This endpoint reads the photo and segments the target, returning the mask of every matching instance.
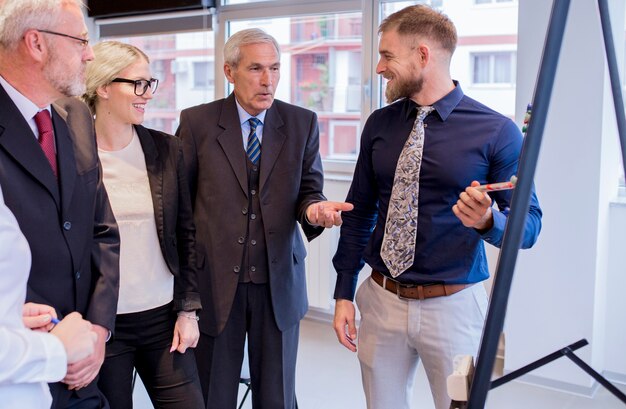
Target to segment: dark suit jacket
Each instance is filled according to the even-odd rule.
[[[180,140],[170,135],[140,126],[135,126],[144,154],[149,181],[159,241],[162,253],[169,270],[174,276],[174,309],[187,311],[200,309],[201,305],[197,282],[195,248],[195,230],[193,222],[193,215]]]
[[[230,312],[239,278],[238,269],[244,249],[237,239],[246,235],[247,215],[242,210],[248,207],[246,155],[243,147],[242,133],[234,96],[232,93],[228,98],[182,110],[178,133],[182,140],[195,217],[199,281],[203,312],[200,322],[201,331],[214,337],[223,330]],[[319,138],[317,118],[313,112],[276,100],[266,114],[261,149],[259,196],[263,220],[269,267],[269,282],[275,319],[279,329],[284,330],[295,324],[303,317],[308,307],[306,288],[304,259],[307,253],[296,222],[300,222],[309,241],[324,231],[305,222],[305,210],[311,204],[325,199],[322,193],[323,183],[322,165],[319,153]]]
[[[73,311],[78,311],[91,322],[113,330],[117,305],[119,278],[119,237],[117,227],[101,177],[93,128],[93,120],[85,104],[74,98],[63,100],[53,106],[52,113],[56,144],[59,175],[58,185],[42,150],[29,126],[4,89],[0,86],[0,179],[6,204],[15,215],[22,231],[28,240],[32,255],[32,264],[28,283],[27,300],[53,306],[61,317]]]

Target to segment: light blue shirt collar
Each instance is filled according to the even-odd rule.
[[[250,125],[248,121],[253,116],[246,112],[244,108],[240,105],[236,98],[235,99],[238,113],[242,132],[243,144],[244,152],[247,148],[248,137],[250,132]],[[267,111],[266,109],[256,116],[261,122],[256,129],[256,133],[260,144],[262,144],[262,140],[264,127],[265,123],[265,118]]]

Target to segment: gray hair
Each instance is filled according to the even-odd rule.
[[[11,51],[16,50],[19,43],[27,30],[34,29],[52,29],[59,25],[59,21],[63,5],[72,4],[82,8],[83,0],[0,0],[0,47]]]
[[[86,90],[82,98],[95,115],[95,111],[97,98],[97,88],[110,84],[112,80],[118,76],[121,71],[133,64],[142,59],[149,63],[149,58],[145,53],[135,46],[115,41],[106,41],[96,44],[93,48],[94,56],[94,60],[87,64],[86,73]]]
[[[273,45],[278,53],[278,57],[280,58],[280,48],[275,38],[262,30],[257,28],[253,28],[240,31],[234,34],[229,38],[224,46],[223,52],[224,56],[224,63],[232,67],[237,67],[237,66],[241,59],[240,47],[247,45],[264,43]]]

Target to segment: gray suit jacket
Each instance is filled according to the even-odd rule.
[[[199,286],[203,308],[200,324],[201,331],[211,336],[217,336],[225,327],[232,305],[239,278],[238,269],[244,249],[238,241],[246,232],[248,206],[246,156],[242,141],[242,133],[234,96],[232,93],[228,98],[182,110],[180,125],[177,133],[182,139],[185,162],[188,172],[196,229]],[[311,226],[305,220],[305,209],[311,204],[325,199],[322,193],[323,183],[322,163],[319,154],[319,134],[316,114],[308,110],[275,100],[265,117],[261,155],[259,196],[265,232],[266,248],[269,267],[269,281],[275,318],[279,329],[284,330],[296,324],[306,313],[308,306],[306,291],[304,259],[307,253],[297,223],[301,224],[307,239],[311,240],[321,234],[323,228]]]

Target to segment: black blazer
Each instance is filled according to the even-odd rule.
[[[196,267],[195,238],[195,228],[193,222],[193,215],[180,140],[171,135],[140,126],[135,126],[144,153],[153,204],[158,237],[162,253],[170,271],[174,276],[174,309],[188,311],[201,309],[200,296],[198,290]]]
[[[74,98],[65,99],[53,105],[52,110],[59,174],[58,184],[31,129],[4,89],[0,86],[0,179],[6,204],[12,210],[30,246],[32,261],[26,300],[53,306],[61,317],[73,311],[78,311],[91,322],[113,331],[117,306],[119,279],[119,237],[117,227],[101,177],[92,118],[86,105]]]
[[[204,310],[200,324],[201,331],[214,337],[222,331],[228,319],[239,279],[238,266],[242,261],[243,247],[237,239],[246,235],[248,201],[246,155],[243,148],[242,135],[234,94],[227,98],[183,110],[177,135],[181,137],[194,209],[198,258],[199,287]],[[296,324],[304,315],[308,309],[304,260],[306,253],[298,222],[310,241],[325,229],[309,225],[305,220],[305,210],[311,204],[325,199],[322,193],[323,183],[322,163],[319,154],[319,134],[316,114],[311,111],[276,100],[266,113],[261,150],[259,196],[264,225],[270,290],[275,319],[279,329],[284,330]]]

